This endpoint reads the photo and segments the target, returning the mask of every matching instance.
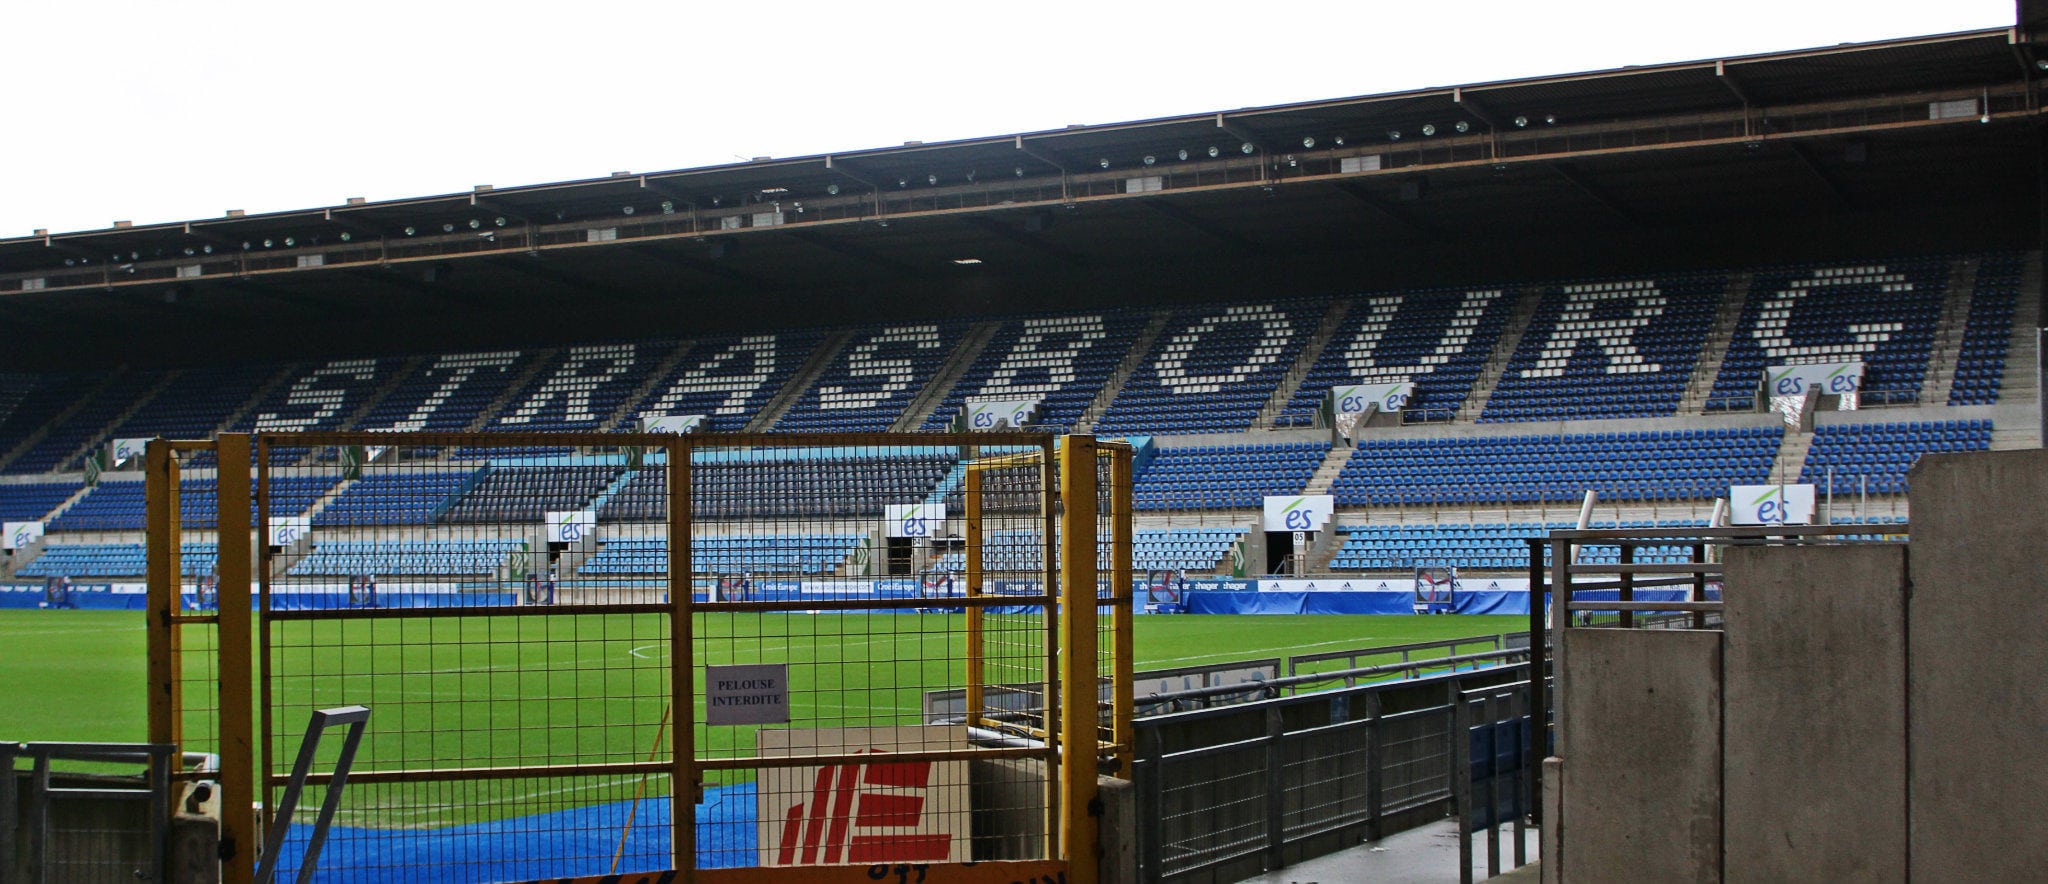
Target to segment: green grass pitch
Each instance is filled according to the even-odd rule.
[[[0,739],[27,741],[142,741],[145,737],[143,616],[136,612],[49,611],[0,610],[0,635],[6,638],[0,653],[0,683],[8,686],[12,701],[0,705]],[[1136,667],[1141,670],[1222,663],[1252,659],[1525,630],[1526,618],[1515,616],[1187,616],[1136,617]],[[407,652],[416,658],[389,668],[457,668],[511,653],[538,658],[513,660],[505,665],[540,670],[548,653],[562,644],[537,633],[527,647],[516,652],[502,645],[471,645],[467,653],[480,659],[434,659],[431,651]],[[831,635],[843,618],[829,615],[799,615]],[[337,623],[318,625],[316,643],[332,646]],[[718,646],[716,628],[699,637]],[[534,618],[504,618],[533,628]],[[645,636],[657,627],[635,630]]]
[[[373,710],[357,770],[645,762],[666,734],[661,725],[667,707],[666,617],[612,613],[561,617],[489,617],[458,617],[273,623],[274,689],[283,709],[275,731],[292,736],[303,730],[305,710],[360,702]],[[719,614],[700,615],[697,625],[702,663],[788,662],[794,727],[916,724],[924,691],[961,684],[964,617],[940,614]],[[140,612],[0,611],[0,634],[7,637],[0,673],[14,701],[0,706],[0,740],[142,742],[146,737],[144,620]],[[1500,633],[1526,627],[1526,618],[1509,616],[1149,616],[1136,618],[1136,666],[1143,671]],[[618,775],[545,780],[525,778],[470,782],[454,793],[398,784],[351,786],[344,824],[428,828],[629,798],[644,784],[648,795],[667,794],[665,780]],[[699,757],[751,755],[754,727],[699,725]],[[707,771],[708,786],[748,781],[752,770]],[[1040,622],[991,614],[990,631]],[[288,767],[295,737],[284,737],[276,764]],[[198,715],[188,719],[188,735],[211,733]],[[316,679],[289,674],[317,670]]]

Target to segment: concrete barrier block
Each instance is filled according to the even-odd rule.
[[[1721,632],[1579,628],[1564,630],[1565,691],[1561,698],[1563,739],[1562,828],[1561,880],[1576,882],[1619,881],[1718,881],[1721,873]]]
[[[1905,548],[1870,545],[1857,547],[1734,547],[1726,553],[1724,686],[1724,867],[1728,881],[1785,881],[1822,877],[1862,881],[1897,881],[1905,879],[1906,805],[1905,669]]]
[[[2042,591],[2042,561],[2048,546],[2048,449],[1923,456],[1909,476],[1912,519],[1909,694],[1909,740],[1911,760],[1910,873],[1917,880],[2028,880],[2040,878],[2048,847],[2048,790],[2041,786],[2048,767],[2048,693],[2041,682],[2048,669],[2048,642],[2041,636],[2048,619],[2048,592]]]

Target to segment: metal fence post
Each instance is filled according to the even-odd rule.
[[[1286,788],[1284,732],[1285,728],[1280,706],[1274,703],[1265,709],[1265,766],[1265,828],[1267,869],[1276,869],[1285,866],[1284,845],[1285,841],[1284,812]]]
[[[1471,728],[1466,704],[1457,684],[1453,682],[1448,687],[1450,700],[1451,774],[1451,802],[1457,821],[1458,854],[1460,863],[1459,876],[1461,884],[1469,884],[1472,880],[1473,835],[1472,790]]]

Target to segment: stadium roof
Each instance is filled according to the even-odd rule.
[[[2041,49],[2010,28],[1264,107],[963,140],[402,199],[0,240],[0,324],[41,333],[0,365],[117,350],[133,356],[315,322],[359,346],[400,348],[452,341],[631,335],[643,329],[618,317],[655,314],[724,329],[882,318],[892,309],[985,312],[1090,303],[1201,298],[1247,277],[1307,288],[1499,279],[1501,274],[1620,271],[1625,258],[1558,259],[1558,241],[1705,230],[1724,242],[1761,229],[1753,219],[1979,217],[2012,240],[2014,218],[2037,231]],[[379,317],[462,316],[466,329],[376,333]]]

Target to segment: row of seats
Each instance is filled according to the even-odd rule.
[[[1762,483],[1783,439],[1781,426],[1543,436],[1494,436],[1368,441],[1355,453],[1331,488],[1338,505],[1408,505],[1442,503],[1566,502],[1579,499],[1589,488],[1609,500],[1705,499],[1725,494],[1729,485]]]
[[[1289,443],[1160,449],[1135,480],[1134,505],[1140,510],[1246,508],[1259,507],[1265,497],[1300,493],[1329,452],[1329,445],[1317,442]]]
[[[798,534],[711,536],[692,537],[691,546],[692,573],[728,575],[791,575],[808,576],[833,574],[848,561],[861,539],[859,535],[844,533],[810,533]],[[583,563],[578,573],[588,576],[639,575],[667,575],[670,548],[667,538],[655,539],[617,539],[604,542],[598,553]]]
[[[1067,316],[1025,318],[1005,321],[920,428],[927,431],[945,430],[970,399],[1007,400],[1040,399],[1037,428],[1052,431],[1069,429],[1106,384],[1143,329],[1150,314],[1135,310]]]
[[[142,531],[146,524],[146,484],[139,481],[103,481],[47,525],[49,531]],[[299,516],[317,500],[332,490],[337,479],[334,475],[272,476],[269,488],[268,513],[273,516]],[[216,526],[218,517],[215,483],[210,479],[183,479],[179,488],[180,523],[186,529],[209,529]],[[258,510],[253,480],[250,519],[255,520]]]
[[[512,540],[374,540],[370,541],[316,541],[308,555],[288,568],[287,575],[298,577],[376,576],[490,576],[507,564],[509,558],[527,544]]]
[[[816,328],[699,341],[582,345],[547,353],[516,351],[431,354],[414,359],[356,358],[286,366],[242,365],[187,370],[121,369],[47,374],[12,384],[0,422],[0,468],[19,474],[74,468],[109,437],[204,436],[217,430],[322,430],[360,428],[598,429],[637,411],[707,415],[710,430],[738,430],[782,393],[795,401],[777,430],[880,430],[892,425],[964,338],[965,323],[928,323],[853,330],[806,390],[782,390],[831,331]],[[1862,360],[1866,399],[1897,403],[1918,397],[1956,261],[1940,257],[1760,270],[1742,293],[1726,293],[1728,275],[1710,273],[1582,282],[1545,287],[1480,420],[1488,422],[1672,415],[1707,344],[1705,334],[1728,297],[1745,299],[1707,407],[1748,409],[1765,366],[1785,361]],[[1152,314],[1137,310],[1004,320],[924,426],[942,426],[969,396],[1046,396],[1046,426],[1066,427],[1084,411],[1127,357],[1137,369],[1094,426],[1103,435],[1241,431],[1252,425],[1332,312],[1326,299],[1203,305],[1170,312],[1145,354],[1129,352]],[[1509,288],[1366,295],[1343,302],[1345,313],[1283,411],[1283,421],[1305,420],[1331,385],[1368,380],[1414,380],[1410,419],[1443,419],[1463,405],[1519,301]],[[1956,405],[1996,401],[2022,261],[2015,255],[1980,258],[1949,398]],[[297,463],[307,451],[273,448],[272,464]]]
[[[1337,530],[1345,539],[1329,565],[1333,571],[1405,571],[1418,567],[1450,567],[1474,571],[1503,571],[1526,570],[1529,560],[1528,539],[1546,537],[1550,531],[1576,527],[1573,522],[1517,522],[1488,524],[1373,525],[1340,525]],[[1641,563],[1679,563],[1691,561],[1692,547],[1681,542],[1634,548],[1633,561]],[[1663,529],[1690,527],[1697,524],[1672,520],[1595,521],[1594,528]],[[1580,561],[1588,563],[1616,563],[1620,557],[1619,546],[1595,543],[1580,547]],[[1547,544],[1541,548],[1544,563],[1550,562],[1550,550]]]
[[[24,578],[71,577],[143,577],[147,571],[145,546],[139,544],[62,544],[45,547],[35,559],[17,571],[16,576]],[[217,545],[210,543],[182,543],[179,569],[184,576],[195,577],[212,574],[217,564]]]
[[[1836,493],[1863,492],[1893,494],[1906,492],[1906,474],[1921,454],[1989,450],[1992,427],[1990,420],[1959,421],[1824,425],[1817,428],[1799,478],[1802,483],[1821,485],[1832,483]]]

